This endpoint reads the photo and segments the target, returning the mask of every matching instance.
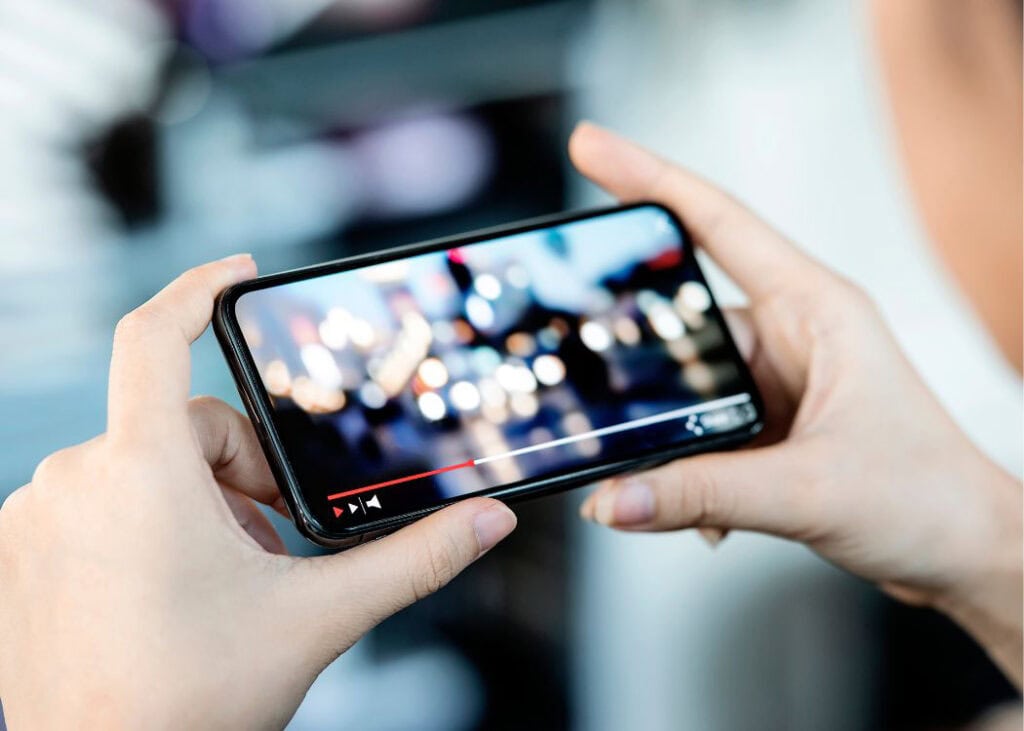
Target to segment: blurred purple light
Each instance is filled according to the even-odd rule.
[[[220,61],[241,58],[261,49],[274,38],[275,33],[273,13],[269,0],[191,0],[185,10],[185,34],[190,43],[208,58]]]
[[[364,185],[365,205],[371,212],[395,215],[412,215],[436,212],[457,206],[476,194],[486,182],[492,170],[493,156],[489,136],[483,128],[472,120],[461,117],[436,115],[425,116],[389,123],[365,133],[354,141],[352,151],[362,169]]]

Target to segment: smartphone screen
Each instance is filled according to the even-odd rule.
[[[639,459],[669,448],[751,429],[759,420],[756,393],[697,264],[690,241],[672,215],[656,205],[642,205],[362,266],[255,287],[235,299],[235,315],[290,471],[312,516],[328,531],[347,532],[438,505],[460,497],[571,474],[591,465]]]

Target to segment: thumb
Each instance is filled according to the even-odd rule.
[[[606,483],[582,504],[580,511],[582,517],[615,528],[636,531],[660,531],[696,527],[752,530],[797,539],[811,529],[815,482],[810,476],[800,474],[799,461],[793,460],[784,444],[745,451],[705,455],[676,461],[649,471]]]
[[[515,514],[502,503],[492,499],[472,498],[452,505],[382,539],[336,555],[305,559],[292,574],[299,585],[293,588],[295,596],[314,618],[312,626],[324,629],[336,639],[332,644],[336,652],[342,652],[378,623],[407,606],[435,592],[513,531],[517,522]]]

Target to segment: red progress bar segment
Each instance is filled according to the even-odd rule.
[[[460,469],[474,466],[474,460],[467,460],[465,462],[440,468],[433,470],[378,483],[343,492],[332,494],[327,496],[327,501],[335,500],[344,498],[353,495],[385,487]]]

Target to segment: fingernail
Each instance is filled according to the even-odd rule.
[[[512,532],[516,525],[517,521],[515,514],[508,508],[502,505],[488,509],[475,516],[473,522],[474,531],[477,537],[481,555],[489,550]]]
[[[579,514],[581,518],[590,521],[595,521],[595,506],[600,496],[606,492],[615,488],[619,481],[613,478],[600,482],[597,489],[585,498],[579,509]]]
[[[582,519],[591,521],[595,518],[593,517],[594,509],[595,495],[589,495],[582,503],[579,508],[579,515]]]
[[[653,491],[647,484],[633,480],[627,480],[618,487],[607,490],[597,496],[593,515],[596,521],[605,525],[634,525],[650,522],[655,516]]]
[[[717,528],[703,527],[697,529],[699,534],[711,548],[716,548],[719,543],[725,538],[725,532]]]

